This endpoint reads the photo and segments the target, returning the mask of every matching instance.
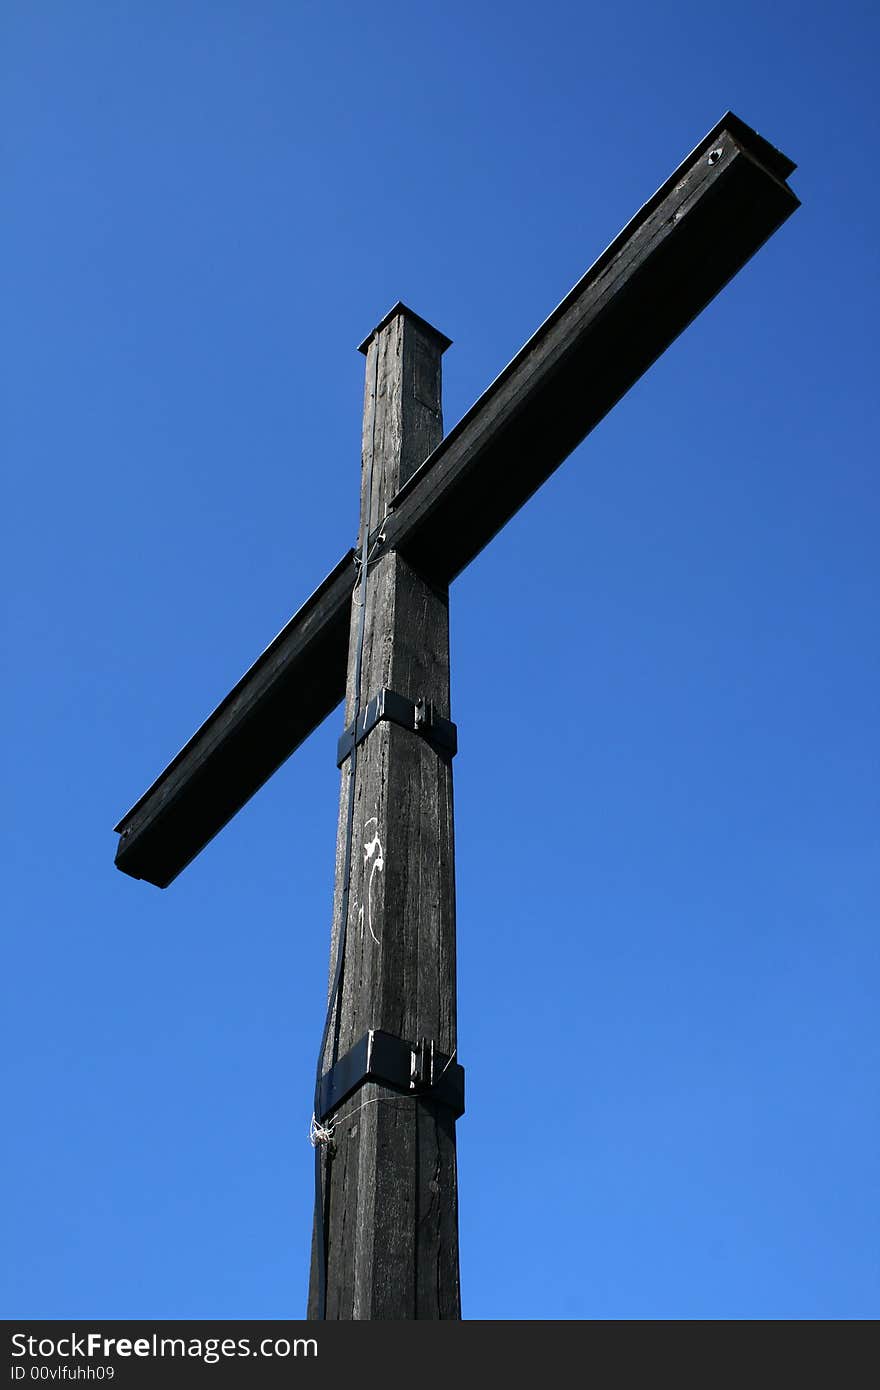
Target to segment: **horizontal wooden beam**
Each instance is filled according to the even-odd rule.
[[[445,585],[461,571],[800,203],[785,182],[795,164],[729,112],[643,207],[504,370],[397,494],[375,554],[395,547],[423,574]],[[350,551],[135,806],[119,822],[118,868],[164,888],[343,698],[354,565]]]
[[[392,501],[392,518],[384,527],[387,548],[398,548],[421,572],[447,584],[469,563],[800,203],[785,181],[796,165],[729,112],[641,209]]]
[[[116,866],[130,875],[165,888],[344,697],[351,598],[355,577],[355,553],[350,549],[143,796],[119,821]]]

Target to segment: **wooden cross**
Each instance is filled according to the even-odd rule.
[[[799,204],[786,182],[795,164],[729,112],[650,199],[450,433],[442,437],[441,358],[450,341],[399,303],[361,344],[366,360],[359,546],[347,553],[118,826],[117,866],[125,872],[165,888],[344,697],[346,715],[338,754],[342,772],[327,1022],[320,1049],[315,1098],[316,1204],[309,1317],[341,1319],[460,1318],[455,1123],[463,1108],[463,1076],[456,1050],[452,763],[456,740],[450,717],[448,591],[450,583],[710,300]]]

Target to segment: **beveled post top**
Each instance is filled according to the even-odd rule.
[[[357,348],[366,356],[370,344],[374,337],[384,329],[396,316],[401,315],[420,329],[425,334],[434,338],[438,346],[441,355],[451,346],[452,340],[438,330],[426,320],[400,301],[398,301],[371,331]]]

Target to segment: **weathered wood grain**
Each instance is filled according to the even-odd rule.
[[[795,166],[729,113],[621,233],[396,496],[393,515],[385,529],[387,547],[400,549],[420,571],[448,584],[468,564],[799,204],[783,179]]]
[[[354,847],[341,990],[324,1062],[325,1070],[372,1026],[412,1042],[427,1037],[448,1054],[456,1047],[452,762],[414,734],[396,725],[381,722],[359,746],[354,781]],[[337,1113],[334,1145],[323,1165],[327,1216],[327,1317],[334,1319],[456,1318],[460,1317],[455,1136],[451,1111],[371,1083],[344,1102]],[[439,364],[446,340],[401,308],[384,321],[367,345],[362,521],[372,531],[381,524],[391,496],[441,436]],[[427,584],[398,554],[390,553],[371,566],[367,577],[361,703],[384,685],[411,699],[432,699],[439,714],[449,718],[448,592]],[[332,960],[338,950],[344,898],[343,877],[352,759],[342,769]],[[353,599],[346,718],[354,719],[356,652],[360,590]],[[315,1268],[309,1315],[318,1316]],[[367,478],[372,468],[372,505],[366,517]]]
[[[380,554],[397,549],[415,571],[444,587],[456,576],[799,204],[785,182],[794,164],[729,112],[644,206],[446,438],[434,443],[417,407],[432,390],[431,369],[422,362],[409,390],[414,412],[411,453],[394,494],[377,499],[370,525],[375,531],[384,520]],[[348,605],[354,578],[353,565],[344,560],[117,827],[121,835],[116,862],[123,871],[165,887],[344,695]]]
[[[348,552],[137,803],[123,816],[115,828],[120,835],[115,865],[127,874],[165,888],[312,731],[339,704],[344,688],[350,604],[355,577],[354,550]]]

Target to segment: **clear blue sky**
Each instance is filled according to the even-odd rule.
[[[4,977],[4,1317],[298,1317],[304,1313],[312,1200],[308,1120],[326,984],[338,776],[336,714],[165,893],[116,872],[112,827],[356,537],[363,360],[355,346],[399,297],[455,340],[445,359],[445,420],[450,427],[645,199],[729,106],[793,157],[802,208],[456,583],[452,607],[461,1058],[467,1069],[469,1110],[459,1126],[463,1308],[468,1318],[862,1318],[878,1316],[877,927],[877,6],[747,2],[728,14],[693,5],[445,4],[9,1],[2,15],[5,540]]]

